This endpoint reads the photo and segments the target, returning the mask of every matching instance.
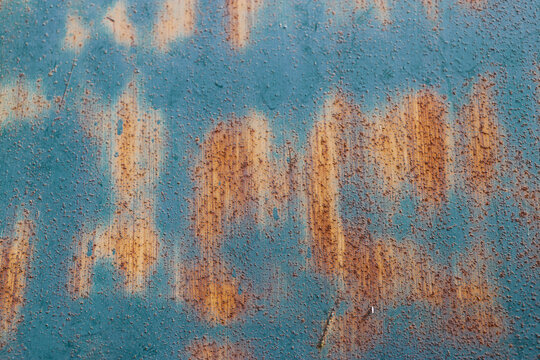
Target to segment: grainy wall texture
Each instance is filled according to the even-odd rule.
[[[531,0],[0,0],[0,359],[447,359],[451,358],[536,359],[539,352],[539,235],[540,2]]]

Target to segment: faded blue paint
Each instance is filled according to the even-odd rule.
[[[79,55],[61,49],[67,8],[65,1],[3,1],[1,13],[0,83],[24,73],[27,79],[43,78],[43,89],[54,108],[38,121],[25,121],[3,128],[0,135],[1,219],[6,219],[24,204],[38,218],[32,274],[26,293],[27,300],[15,340],[0,350],[1,359],[125,358],[185,358],[185,346],[196,337],[227,338],[232,342],[249,339],[255,354],[269,358],[308,359],[324,357],[315,346],[337,290],[326,279],[302,267],[311,256],[301,212],[292,204],[287,213],[272,212],[278,226],[264,231],[254,228],[231,234],[223,247],[223,255],[235,272],[242,272],[256,290],[264,290],[275,269],[284,274],[286,296],[278,303],[261,300],[261,309],[228,326],[212,326],[198,321],[193,309],[169,299],[167,259],[162,259],[146,296],[127,296],[115,285],[120,275],[105,260],[95,269],[94,286],[90,299],[71,300],[65,289],[72,241],[84,224],[95,224],[110,213],[112,206],[107,194],[113,184],[95,158],[96,146],[82,135],[75,108],[79,95],[88,85],[101,101],[115,101],[136,70],[151,106],[163,112],[167,130],[165,164],[158,185],[157,223],[163,243],[161,253],[177,254],[183,259],[196,255],[189,219],[193,182],[189,174],[199,153],[193,138],[204,138],[216,120],[231,114],[243,115],[251,107],[267,115],[278,146],[290,140],[301,154],[325,93],[337,86],[351,92],[367,111],[384,102],[388,94],[425,84],[436,86],[452,105],[451,116],[455,116],[469,90],[462,83],[484,71],[497,71],[502,81],[497,83],[499,116],[508,136],[508,148],[519,150],[532,164],[530,172],[538,172],[538,111],[531,72],[538,61],[538,1],[494,2],[481,16],[470,14],[448,0],[443,0],[436,32],[417,1],[400,1],[390,14],[394,21],[383,30],[370,12],[358,12],[352,28],[346,20],[329,25],[324,2],[284,1],[261,9],[250,47],[238,53],[230,49],[223,30],[223,2],[200,1],[196,28],[200,30],[190,39],[175,41],[169,53],[162,53],[145,45],[128,49],[117,46],[100,23],[111,1],[82,2],[76,6],[84,20],[95,22],[91,37]],[[530,230],[511,220],[519,210],[505,189],[492,202],[483,224],[489,243],[501,254],[499,267],[508,273],[500,288],[502,302],[512,321],[512,331],[492,346],[461,347],[428,333],[420,341],[405,330],[410,323],[426,320],[413,309],[396,309],[385,329],[384,340],[363,356],[367,358],[425,358],[477,356],[535,359],[538,328],[537,283],[529,283],[535,260],[525,264],[518,254],[538,236],[535,226]],[[358,188],[343,188],[343,197],[351,202],[343,210],[344,218],[369,217],[372,236],[392,235],[398,239],[411,237],[411,226],[427,229],[414,239],[433,246],[443,264],[472,243],[466,196],[452,192],[441,216],[433,219],[434,225],[417,217],[414,198],[406,198],[390,226],[383,212],[361,203],[363,196]],[[140,0],[128,2],[136,11],[131,19],[142,34],[149,34],[159,4]],[[62,110],[52,100],[64,93],[72,62],[76,62]],[[276,312],[278,321],[270,321],[263,310]],[[412,321],[400,316],[402,310],[411,310]],[[452,224],[445,232],[436,224]]]

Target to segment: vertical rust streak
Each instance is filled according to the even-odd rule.
[[[29,269],[32,247],[30,243],[30,239],[34,234],[34,223],[26,218],[16,222],[11,236],[1,239],[0,248],[0,324],[0,334],[3,339],[16,329],[17,325],[21,320],[20,312],[24,302],[24,297]]]

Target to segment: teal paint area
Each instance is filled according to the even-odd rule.
[[[471,1],[479,6],[462,5],[468,1],[440,0],[433,18],[419,0],[388,1],[386,20],[374,0],[359,8],[355,1],[261,0],[255,12],[244,16],[251,29],[245,46],[236,48],[231,40],[234,36],[226,0],[197,0],[192,33],[174,36],[165,50],[156,45],[153,31],[166,0],[125,0],[126,13],[137,40],[131,45],[123,44],[110,29],[107,18],[117,1],[3,0],[0,4],[0,203],[2,253],[2,279],[9,279],[7,250],[17,237],[12,230],[24,213],[34,224],[28,264],[20,294],[1,281],[0,359],[172,359],[179,358],[334,359],[536,358],[539,310],[537,277],[540,60],[538,56],[538,1]],[[377,148],[367,144],[364,158],[345,164],[348,176],[337,180],[337,211],[347,245],[391,238],[398,244],[412,242],[425,250],[435,267],[450,277],[480,240],[494,255],[484,271],[493,289],[493,301],[503,323],[500,335],[483,338],[468,327],[443,326],[438,320],[454,300],[447,298],[431,312],[429,300],[407,301],[375,308],[376,326],[363,328],[361,316],[352,331],[343,321],[359,301],[361,290],[348,292],[347,276],[327,275],[316,266],[317,250],[313,234],[311,181],[318,177],[309,172],[314,131],[324,112],[324,104],[335,92],[345,93],[366,118],[355,117],[347,144],[369,143],[368,125],[377,130],[382,119],[403,96],[430,88],[442,97],[449,127],[455,130],[478,77],[495,73],[492,90],[501,143],[488,200],[470,196],[459,146],[452,147],[444,200],[437,207],[427,207],[414,188],[414,175],[408,174],[396,197],[389,196],[375,161]],[[225,215],[219,236],[197,235],[197,200],[204,186],[199,174],[213,129],[249,116],[254,112],[263,116],[268,126],[269,138],[270,179],[293,179],[269,184],[269,190],[239,217]],[[127,261],[120,265],[120,244],[106,249],[94,236],[79,255],[75,246],[82,235],[126,219],[151,219],[160,245],[142,291],[128,292],[125,285]],[[202,272],[211,269],[209,257],[216,259],[237,286],[233,292],[247,299],[241,310],[228,321],[211,321],[200,309],[204,295],[191,302],[176,294],[191,291],[180,270],[203,262]],[[70,292],[75,257],[92,258],[90,292],[82,296]],[[68,17],[75,16],[86,30],[79,50],[65,45]],[[253,180],[231,190],[251,196],[257,184]],[[345,257],[347,267],[364,253],[360,245],[357,256]],[[159,170],[153,171],[153,148],[159,155]],[[6,304],[18,297],[23,299],[15,311]],[[453,144],[465,138],[466,131],[455,131]],[[33,103],[36,94],[40,93],[48,106]],[[203,355],[195,345],[212,343]],[[152,204],[148,214],[139,208],[146,201]],[[122,195],[132,201],[122,210]],[[224,140],[223,154],[234,143]],[[232,194],[233,209],[241,195]],[[133,133],[147,134],[129,142]],[[203,248],[214,240],[214,251]],[[133,164],[133,173],[125,169],[125,163]],[[243,174],[259,172],[242,167]],[[366,314],[372,304],[365,298]],[[201,281],[195,287],[211,286]]]

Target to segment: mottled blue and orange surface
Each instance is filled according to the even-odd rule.
[[[0,0],[0,359],[171,359],[436,359],[459,358],[535,359],[538,354],[539,197],[540,2],[527,0]]]

